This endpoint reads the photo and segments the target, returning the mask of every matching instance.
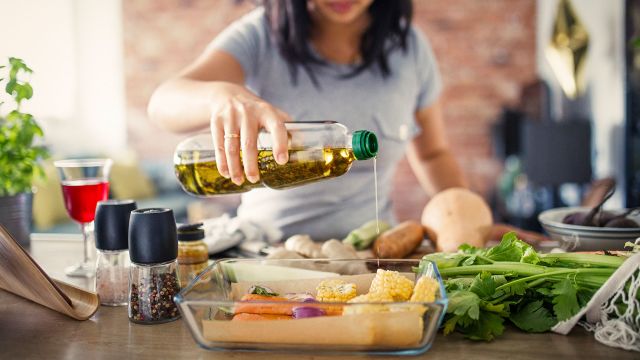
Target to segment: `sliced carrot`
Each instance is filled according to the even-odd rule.
[[[270,304],[264,302],[273,302],[290,301],[287,299],[282,297],[258,295],[259,294],[245,294],[237,304],[236,304],[234,313],[238,314],[240,313],[263,314],[290,315],[293,313],[292,308],[295,307],[291,304],[280,304],[274,303]]]
[[[258,314],[244,313],[235,314],[232,321],[251,321],[274,320],[289,320],[293,318],[291,316],[272,314]]]
[[[269,296],[254,294],[245,294],[235,306],[234,313],[237,314],[243,313],[258,314],[270,314],[291,316],[293,313],[293,308],[301,306],[310,307],[315,307],[323,309],[328,315],[342,315],[343,309],[343,305],[337,305],[309,302],[311,303],[289,304],[267,303],[264,302],[286,302],[291,300],[282,297],[274,296]]]

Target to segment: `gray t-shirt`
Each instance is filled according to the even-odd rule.
[[[395,168],[404,155],[406,145],[421,130],[415,120],[415,112],[432,104],[441,92],[442,84],[434,55],[425,37],[412,26],[409,36],[408,51],[396,50],[388,58],[392,74],[384,79],[376,65],[358,75],[347,79],[339,76],[351,70],[350,66],[332,63],[327,66],[313,68],[320,86],[316,87],[306,73],[299,66],[297,84],[293,84],[287,64],[271,39],[263,8],[258,8],[235,22],[221,33],[209,46],[232,54],[243,67],[247,86],[260,97],[286,112],[296,121],[321,120],[335,120],[345,125],[352,131],[363,129],[375,132],[379,142],[377,165],[380,219],[394,223],[390,199]],[[242,202],[238,212],[239,216],[261,224],[269,224],[282,230],[285,237],[299,233],[308,234],[317,241],[343,237],[349,232],[375,217],[373,160],[356,161],[348,173],[340,177],[286,190],[256,189],[242,195]]]

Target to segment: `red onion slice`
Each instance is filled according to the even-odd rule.
[[[297,307],[293,308],[293,317],[294,319],[298,319],[314,317],[322,316],[326,315],[326,312],[322,309],[317,307],[309,306],[300,306],[302,307]]]

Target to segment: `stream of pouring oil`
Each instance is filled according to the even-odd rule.
[[[375,205],[376,227],[376,233],[379,237],[380,233],[379,220],[379,214],[378,193],[377,171],[377,156],[373,158],[374,178],[374,183]],[[379,263],[379,256],[375,256],[377,257],[377,267],[379,268],[380,264]]]

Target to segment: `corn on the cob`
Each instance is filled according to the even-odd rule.
[[[394,300],[389,294],[383,293],[369,293],[367,294],[359,295],[348,301],[350,303],[366,303],[389,302],[393,302]]]
[[[385,304],[393,302],[393,298],[389,294],[379,293],[367,293],[369,294],[360,295],[348,301],[348,302],[353,304],[364,303],[381,303],[379,304],[372,304],[352,305],[346,306],[343,310],[343,315],[373,313],[389,312],[389,307]]]
[[[356,285],[352,283],[347,283],[341,280],[334,279],[336,280],[324,280],[320,282],[316,288],[317,292],[316,300],[323,302],[346,302],[356,297]]]
[[[410,280],[396,271],[391,271],[380,269],[379,268],[371,284],[369,291],[370,294],[380,294],[378,293],[386,294],[393,298],[394,301],[407,301],[411,296],[413,289],[413,281]]]
[[[421,276],[416,283],[410,301],[415,302],[431,302],[435,301],[436,293],[439,287],[438,282],[434,279],[430,277],[426,276]]]

